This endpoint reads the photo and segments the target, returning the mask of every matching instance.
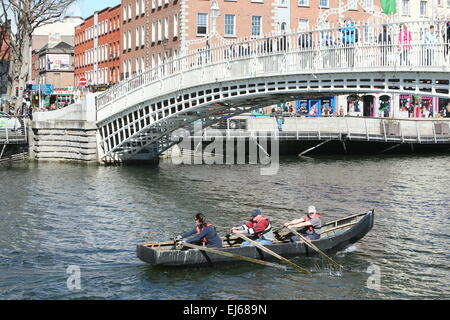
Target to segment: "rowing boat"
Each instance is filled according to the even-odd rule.
[[[153,266],[180,266],[197,265],[230,262],[238,262],[238,260],[226,256],[195,249],[177,249],[173,240],[167,242],[158,242],[142,243],[137,245],[137,257],[141,260]],[[374,221],[374,209],[367,212],[350,216],[340,219],[328,222],[322,228],[322,234],[320,239],[312,241],[321,251],[338,251],[343,249],[349,245],[356,242],[362,238],[372,229]],[[265,247],[284,257],[307,256],[316,254],[317,253],[302,242],[290,242],[291,233],[280,234],[276,234],[277,240]],[[240,247],[241,238],[232,236],[223,238],[223,248],[215,250],[224,251],[238,255],[263,260],[272,260],[275,258],[258,248],[252,246],[244,247]]]

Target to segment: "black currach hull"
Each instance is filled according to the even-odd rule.
[[[177,250],[173,246],[166,243],[145,243],[137,245],[137,257],[141,260],[153,266],[184,266],[231,262],[240,262],[241,260],[195,249],[183,250]],[[325,224],[323,231],[324,235],[318,240],[312,241],[316,246],[323,251],[336,251],[341,250],[351,244],[356,242],[362,238],[372,229],[374,221],[374,210],[371,210],[366,213],[345,218]],[[303,243],[280,242],[265,246],[283,257],[289,258],[297,256],[305,256],[317,254]],[[217,250],[225,251],[239,255],[267,261],[274,260],[274,257],[253,246],[245,247],[234,246],[226,247]]]

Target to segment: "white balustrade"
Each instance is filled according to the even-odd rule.
[[[230,41],[213,45],[196,51],[192,51],[175,59],[168,59],[164,63],[120,83],[101,94],[97,98],[97,110],[101,110],[113,102],[124,102],[120,99],[140,88],[144,88],[145,98],[150,99],[179,89],[221,80],[285,73],[289,73],[352,72],[360,72],[374,70],[394,71],[418,69],[447,71],[449,67],[449,39],[446,39],[446,20],[367,25],[360,22],[351,27],[338,27],[327,29],[288,33],[280,36],[272,35],[252,40],[238,40],[230,45]],[[400,44],[399,39],[400,25],[405,25],[410,32],[411,40],[408,44]],[[351,38],[357,29],[357,42],[345,44],[345,38]],[[432,24],[435,28],[435,37],[426,34]],[[385,41],[378,37],[382,34],[383,26],[387,27]],[[427,42],[427,37],[435,40],[435,42]],[[132,106],[135,101],[128,101],[127,105]]]

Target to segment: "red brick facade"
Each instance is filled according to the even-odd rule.
[[[106,8],[85,19],[84,23],[79,26],[75,29],[75,75],[74,86],[77,87],[81,78],[86,78],[90,86],[101,85],[108,85],[112,83],[116,83],[120,81],[121,67],[121,31],[122,15],[121,4],[113,8]]]
[[[82,77],[89,79],[91,84],[103,84],[114,83],[153,67],[170,57],[179,55],[184,43],[187,50],[205,46],[204,36],[212,32],[211,0],[122,0],[122,3],[114,8],[107,8],[86,19],[84,23],[75,29],[75,86]],[[220,12],[216,20],[216,31],[219,36],[209,42],[213,42],[220,38],[230,39],[259,37],[266,34],[280,32],[284,28],[298,30],[305,27],[314,28],[321,14],[325,22],[334,25],[340,20],[349,19],[356,21],[367,20],[371,14],[365,11],[359,4],[353,9],[338,15],[336,8],[347,4],[347,0],[217,0]],[[108,22],[107,32],[98,35],[98,51],[96,55],[94,48],[94,15],[98,15],[98,28],[102,31],[104,20]],[[379,12],[380,0],[357,0],[358,3],[373,3]],[[106,47],[107,57],[103,53]]]

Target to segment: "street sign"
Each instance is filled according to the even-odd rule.
[[[85,86],[87,84],[87,80],[85,78],[81,78],[79,81],[79,85],[81,86]]]
[[[52,84],[27,84],[27,90],[34,91],[40,91],[41,94],[49,95],[53,93],[54,88]]]
[[[42,94],[49,95],[53,93],[53,85],[51,84],[41,84],[40,86],[40,90]]]

